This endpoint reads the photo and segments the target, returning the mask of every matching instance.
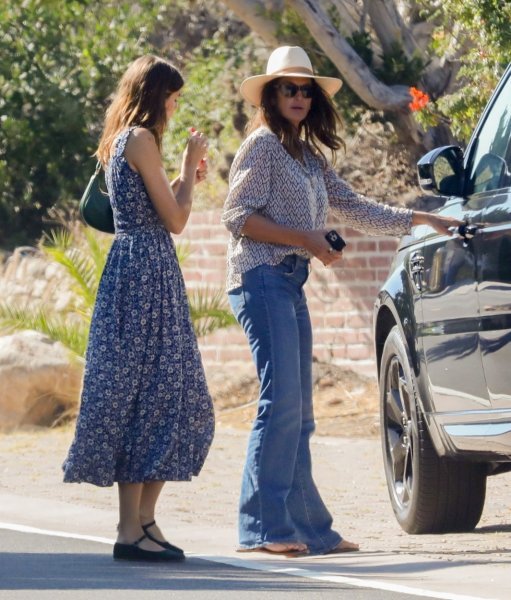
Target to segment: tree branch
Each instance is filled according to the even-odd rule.
[[[354,5],[353,0],[322,0],[323,9],[327,3],[328,4],[332,5],[335,9],[340,19],[343,32],[346,35],[360,30],[360,20],[358,17],[358,13],[356,5]]]
[[[407,86],[388,86],[384,84],[375,77],[364,62],[333,26],[327,15],[314,0],[287,0],[287,4],[295,10],[300,16],[318,44],[337,67],[343,78],[356,94],[369,106],[373,109],[395,111],[406,107],[410,100]]]
[[[245,23],[262,38],[265,43],[271,47],[277,47],[279,44],[277,37],[277,29],[273,20],[265,16],[266,6],[267,2],[259,0],[223,0],[223,3]]]
[[[410,30],[405,24],[401,15],[397,9],[395,2],[392,0],[364,0],[364,4],[371,19],[371,23],[382,46],[384,52],[389,52],[392,48],[392,44],[397,41],[401,42],[404,50],[409,59],[417,52],[422,53]]]

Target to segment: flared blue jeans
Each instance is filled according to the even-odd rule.
[[[260,382],[258,409],[249,440],[242,482],[239,512],[239,533],[240,547],[246,549],[256,548],[267,544],[299,541],[307,544],[311,553],[324,553],[335,547],[342,539],[332,528],[332,517],[323,502],[313,480],[309,440],[315,428],[312,399],[312,330],[306,299],[303,288],[309,274],[309,261],[296,255],[289,255],[277,266],[262,265],[243,274],[242,285],[229,293],[230,304],[248,339]]]

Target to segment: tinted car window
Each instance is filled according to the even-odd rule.
[[[479,131],[474,153],[469,166],[469,193],[480,193],[510,186],[510,178],[509,167],[511,159],[511,108],[509,100],[511,96],[511,77],[501,90],[483,126]]]

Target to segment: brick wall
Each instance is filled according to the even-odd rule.
[[[314,355],[321,360],[327,360],[375,376],[373,341],[372,336],[372,315],[374,300],[381,284],[386,278],[389,266],[397,245],[397,239],[390,237],[372,237],[343,226],[333,224],[348,243],[341,266],[327,269],[317,260],[313,260],[311,275],[306,285],[306,291],[314,329]],[[182,269],[188,289],[206,286],[213,288],[223,287],[225,280],[225,255],[227,244],[227,231],[220,223],[221,210],[210,210],[192,214],[185,232],[177,238],[178,243],[184,242],[190,245],[191,254]],[[199,343],[204,362],[209,365],[231,361],[251,360],[246,339],[240,328],[232,327],[201,339]]]

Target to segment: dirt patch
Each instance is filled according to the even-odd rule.
[[[375,379],[357,373],[349,369],[335,365],[316,361],[313,365],[314,406],[316,425],[316,434],[321,435],[351,437],[364,437],[378,435],[379,430],[378,387]],[[214,400],[216,415],[217,424],[248,430],[257,411],[258,383],[252,364],[236,363],[208,370],[207,377],[210,390]]]

